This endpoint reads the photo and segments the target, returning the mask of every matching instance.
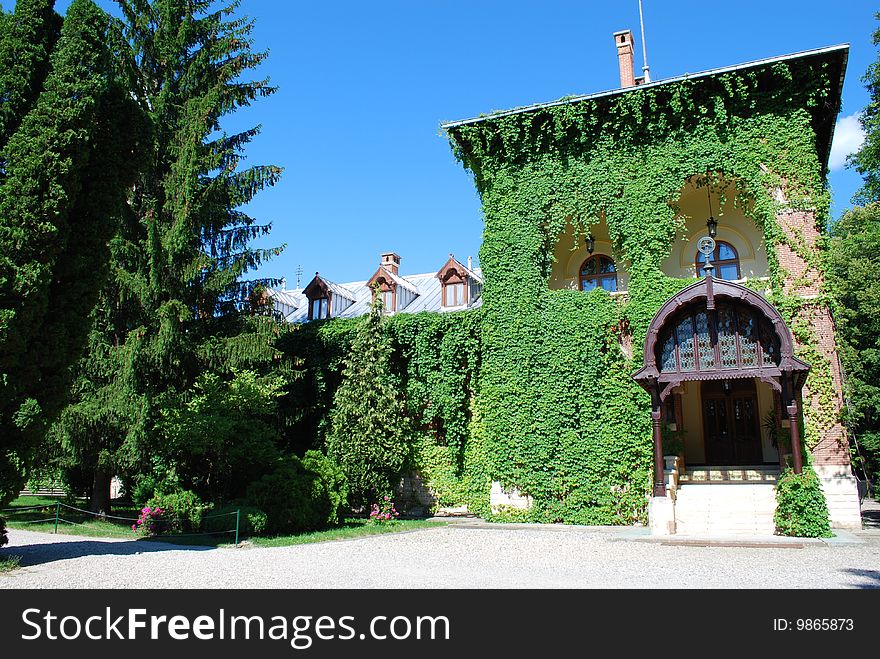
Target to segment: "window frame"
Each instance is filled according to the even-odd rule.
[[[619,282],[617,266],[615,261],[611,255],[597,253],[590,256],[583,261],[578,271],[578,276],[579,290],[582,292],[590,292],[594,290],[601,289],[611,293],[615,293],[619,291]],[[584,270],[591,261],[601,261],[602,259],[607,260],[613,269],[612,272],[598,272],[595,274],[585,275]],[[611,290],[602,285],[602,281],[610,279],[613,273],[614,288]],[[584,288],[585,282],[596,282],[595,286],[589,289]],[[599,270],[602,269],[600,264]]]
[[[720,240],[716,242],[716,247],[712,254],[712,265],[714,266],[713,277],[723,281],[738,281],[742,279],[742,271],[740,255],[737,249],[729,242]],[[705,256],[698,251],[695,258],[696,273],[698,278],[705,276]],[[737,274],[736,279],[726,279],[717,275],[721,273],[723,266],[735,265]],[[736,258],[720,260],[721,246],[725,246],[733,252]]]

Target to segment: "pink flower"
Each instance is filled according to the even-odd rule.
[[[137,525],[132,525],[131,529],[133,530],[131,531],[137,531]]]

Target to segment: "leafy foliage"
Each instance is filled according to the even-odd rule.
[[[179,406],[163,409],[158,431],[163,439],[161,454],[166,465],[173,467],[182,487],[194,490],[208,501],[226,501],[242,497],[247,485],[271,470],[279,455],[277,447],[279,434],[274,425],[277,398],[283,395],[284,378],[277,376],[260,377],[253,371],[234,372],[233,378],[226,382],[214,373],[205,374],[197,381],[188,399]]]
[[[0,517],[0,547],[5,546],[8,542],[6,524],[4,518]]]
[[[46,422],[55,418],[66,401],[70,366],[76,361],[88,334],[90,314],[106,274],[109,255],[106,245],[122,208],[126,189],[133,185],[138,114],[121,80],[110,50],[110,18],[90,0],[75,0],[69,8],[59,37],[56,33],[60,19],[52,12],[52,2],[25,1],[17,4],[15,14],[2,22],[5,31],[0,39],[0,63],[11,66],[0,74],[4,99],[10,99],[0,112],[3,172],[0,182],[0,432],[3,456],[0,500],[6,500],[21,484],[13,475],[28,468],[30,452],[45,431]]]
[[[819,230],[827,221],[829,198],[816,150],[816,122],[822,120],[821,102],[833,84],[827,63],[781,63],[515,113],[501,114],[449,129],[455,154],[474,175],[487,221],[480,256],[485,279],[480,379],[474,413],[477,463],[470,468],[483,488],[471,505],[485,511],[492,479],[535,498],[535,520],[610,524],[643,520],[651,473],[650,400],[629,378],[640,364],[640,350],[630,359],[620,344],[642,345],[651,319],[664,301],[690,282],[667,277],[661,266],[685,227],[676,203],[689,180],[721,189],[733,185],[736,202],[761,230],[770,262],[772,298],[794,328],[802,356],[812,364],[805,405],[808,441],[817,442],[820,428],[835,422],[829,361],[817,349],[818,338],[806,319],[813,305],[827,305],[827,298],[806,301],[785,292],[791,275],[779,266],[776,247],[785,245],[813,264],[821,264],[821,249],[782,229],[776,215],[787,208],[812,210]],[[629,278],[628,297],[616,300],[599,290],[588,293],[546,290],[556,241],[570,223],[581,236],[603,221]],[[788,198],[782,207],[772,195],[774,189],[783,189]]]
[[[412,450],[408,419],[398,383],[392,376],[390,369],[391,344],[382,315],[381,298],[376,295],[369,316],[363,318],[356,331],[349,355],[345,362],[342,382],[334,395],[327,441],[327,453],[340,464],[349,482],[351,504],[360,507],[392,493],[394,480],[402,474],[410,459]]]
[[[333,466],[326,457],[312,450],[301,460],[295,456],[288,457],[272,472],[251,484],[247,491],[247,501],[254,507],[266,513],[267,519],[266,530],[271,533],[288,533],[320,529],[341,523],[347,485],[345,479],[340,477],[339,467]]]
[[[829,276],[838,304],[836,316],[838,336],[847,375],[846,379],[848,399],[847,422],[865,456],[868,470],[875,475],[880,473],[880,283],[876,275],[880,266],[880,202],[874,202],[864,207],[857,207],[846,213],[833,227],[829,258]]]
[[[855,195],[854,201],[864,206],[870,203],[880,201],[880,57],[868,67],[862,79],[869,94],[869,103],[860,113],[859,120],[865,132],[865,141],[859,151],[849,157],[848,164],[856,169],[864,178],[863,186]],[[880,29],[876,29],[872,36],[872,42],[874,46],[880,46]],[[880,21],[880,12],[874,16]]]
[[[230,459],[198,440],[195,416],[185,414],[191,395],[212,415],[220,391],[194,390],[199,377],[208,371],[215,378],[198,384],[217,390],[238,370],[271,370],[293,378],[293,370],[271,346],[283,330],[261,312],[261,280],[247,281],[244,276],[281,249],[256,249],[251,243],[270,231],[241,210],[259,191],[277,182],[281,169],[273,165],[243,167],[244,150],[260,129],[254,128],[230,135],[223,131],[223,118],[276,91],[267,81],[245,79],[267,56],[252,49],[253,22],[233,15],[239,3],[202,0],[118,0],[123,19],[119,58],[127,64],[129,91],[147,117],[149,142],[123,218],[111,243],[112,271],[98,306],[87,355],[78,365],[74,399],[54,433],[60,438],[68,465],[96,474],[92,508],[107,506],[108,473],[118,472],[135,481],[157,468],[210,496],[237,494],[247,483],[217,483],[221,464],[213,462],[211,480],[196,484],[193,475],[209,461]],[[156,465],[170,431],[175,437],[173,464]],[[233,411],[223,419],[216,415],[206,423],[226,424],[227,439],[235,424]],[[256,477],[270,456],[264,450],[257,455]]]
[[[802,537],[831,537],[828,508],[818,477],[812,468],[806,466],[803,473],[799,475],[790,470],[783,473],[776,486],[777,508],[773,518],[779,535]]]
[[[147,508],[154,509],[159,509],[163,511],[161,521],[158,526],[162,533],[189,533],[200,529],[206,506],[200,498],[194,492],[182,490],[156,495],[146,503]]]

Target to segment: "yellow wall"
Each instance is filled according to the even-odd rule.
[[[746,216],[747,209],[736,207],[734,187],[729,187],[726,193],[728,199],[722,207],[719,193],[712,193],[712,212],[718,223],[717,240],[729,243],[736,249],[740,258],[742,279],[767,278],[769,274],[767,256],[760,229]],[[706,186],[698,187],[692,181],[684,186],[677,205],[681,226],[670,249],[670,255],[662,264],[663,271],[670,276],[678,278],[694,278],[698,276],[695,261],[698,240],[708,234],[706,224],[709,214],[709,203]],[[557,242],[549,285],[551,289],[579,289],[579,268],[589,256],[583,237],[576,240],[573,227],[569,223]],[[629,276],[626,265],[613,248],[606,223],[602,221],[590,228],[596,241],[594,253],[610,256],[615,262],[618,272],[618,291],[625,292],[628,288]]]
[[[568,224],[565,230],[558,240],[554,254],[554,262],[548,287],[553,290],[566,289],[579,290],[579,275],[582,264],[590,257],[584,238],[575,239],[575,233],[572,225]],[[611,257],[617,267],[618,283],[618,292],[627,291],[629,276],[626,266],[618,256],[613,248],[607,227],[604,221],[591,228],[595,243],[593,255],[603,255]]]
[[[768,278],[768,261],[761,232],[751,219],[746,216],[744,209],[735,207],[733,187],[727,189],[728,198],[722,208],[719,194],[711,194],[713,215],[718,222],[717,240],[729,243],[736,249],[740,258],[742,279]],[[706,223],[709,216],[709,202],[706,187],[696,187],[690,182],[684,189],[679,203],[681,218],[684,225],[679,231],[669,256],[662,264],[663,271],[668,275],[679,278],[697,278],[695,259],[699,239],[708,235]]]

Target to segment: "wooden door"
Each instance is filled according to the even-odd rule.
[[[704,437],[707,461],[710,465],[731,466],[759,465],[763,463],[763,458],[756,390],[753,380],[732,381],[730,393],[724,393],[721,383],[707,383],[703,385],[703,407]]]

